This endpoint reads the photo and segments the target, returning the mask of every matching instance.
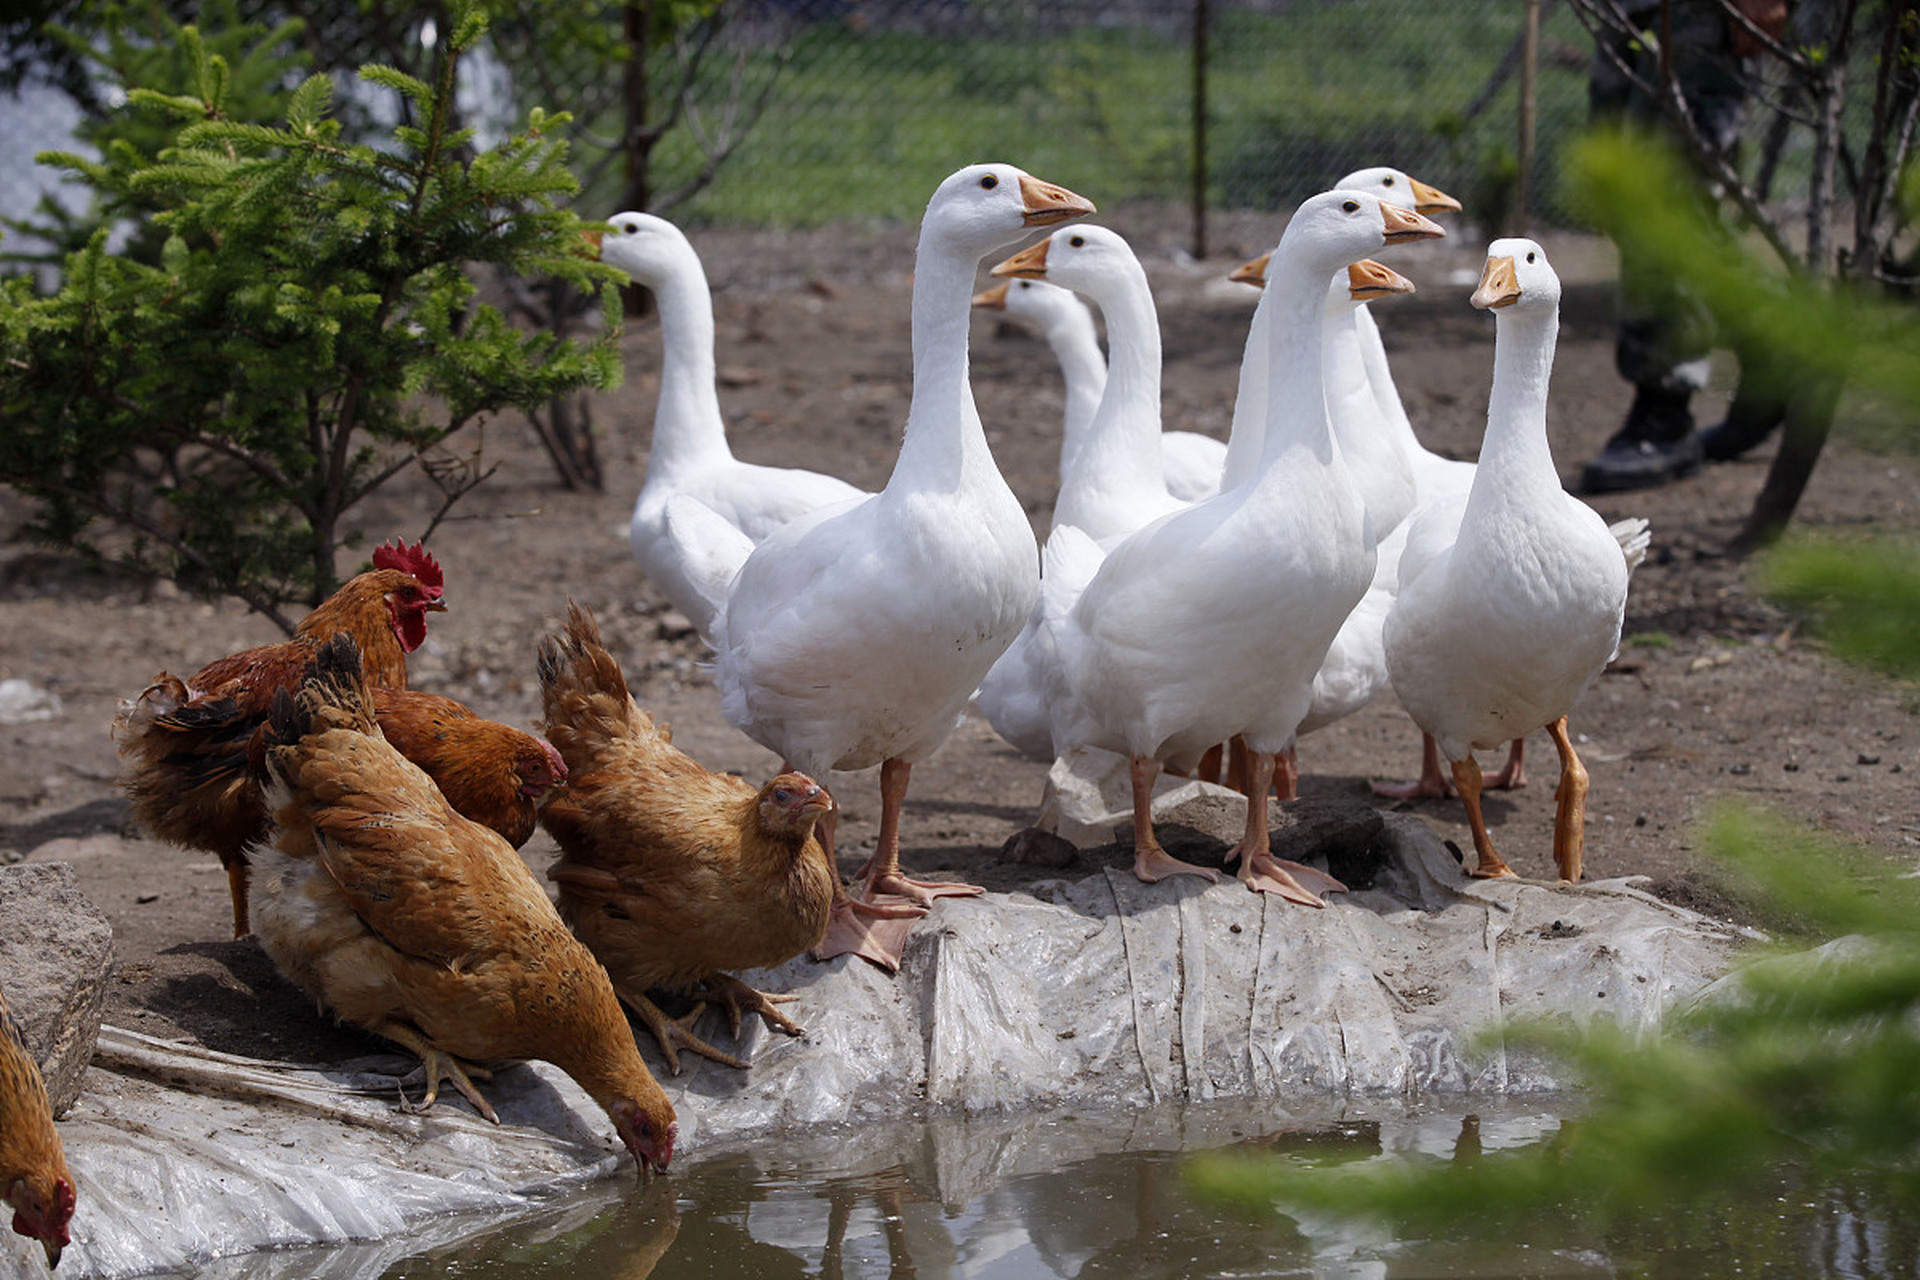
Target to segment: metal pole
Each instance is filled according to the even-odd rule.
[[[1209,0],[1194,0],[1192,47],[1193,82],[1192,107],[1192,180],[1191,198],[1193,233],[1192,253],[1198,259],[1205,259],[1207,251],[1207,122],[1208,104],[1207,91]]]
[[[1525,0],[1522,57],[1520,75],[1518,170],[1513,216],[1515,230],[1524,233],[1530,229],[1531,205],[1537,114],[1537,66],[1542,0]]]

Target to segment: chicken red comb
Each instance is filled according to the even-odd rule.
[[[426,587],[430,596],[439,596],[443,591],[443,572],[423,543],[417,543],[410,547],[398,538],[392,544],[380,544],[372,554],[372,563],[378,569],[395,569],[412,574]]]

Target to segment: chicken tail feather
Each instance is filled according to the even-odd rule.
[[[542,640],[536,664],[542,688],[544,726],[547,736],[560,751],[571,774],[587,772],[598,753],[610,743],[637,738],[667,738],[653,720],[633,701],[619,663],[605,647],[591,612],[570,601],[567,625]]]

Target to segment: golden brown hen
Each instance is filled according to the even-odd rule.
[[[737,1068],[747,1064],[691,1034],[690,1023],[671,1020],[647,997],[648,990],[695,991],[723,1004],[736,1035],[743,1012],[759,1013],[768,1027],[799,1036],[801,1029],[774,1006],[785,998],[759,992],[722,971],[780,964],[819,942],[826,929],[835,886],[833,869],[813,828],[832,803],[822,788],[804,774],[785,773],[758,789],[733,775],[712,773],[670,744],[670,734],[636,705],[590,614],[572,605],[565,629],[543,641],[538,659],[546,732],[568,763],[570,788],[542,810],[542,821],[564,855],[548,873],[559,886],[560,912],[611,973],[617,990],[654,1033],[676,1075],[680,1069],[677,1045]]]
[[[450,698],[409,690],[376,689],[372,690],[375,715],[389,743],[428,774],[459,813],[497,832],[517,849],[524,844],[536,828],[539,807],[568,777],[567,767],[556,749],[542,738],[512,726],[479,717],[468,707]]]
[[[228,872],[236,938],[247,934],[247,845],[261,836],[265,817],[258,785],[245,768],[248,745],[280,690],[293,689],[320,648],[345,631],[363,653],[369,682],[379,687],[406,689],[406,656],[425,640],[427,613],[445,610],[442,570],[423,546],[396,543],[375,548],[372,569],[351,579],[304,618],[290,640],[246,650],[212,662],[185,680],[163,672],[136,698],[122,702],[112,727],[134,818],[159,840],[216,854]]]
[[[665,1171],[678,1133],[673,1107],[642,1060],[606,972],[566,926],[522,859],[498,834],[454,812],[428,777],[387,743],[373,716],[371,699],[352,641],[343,635],[321,650],[297,694],[276,698],[266,750],[274,840],[254,849],[256,916],[260,943],[282,972],[337,1017],[392,1040],[421,1055],[428,1085],[421,1107],[432,1106],[443,1078],[451,1081],[490,1121],[498,1118],[472,1083],[472,1062],[539,1058],[565,1070],[610,1116],[620,1137],[642,1167]]]
[[[15,1210],[11,1229],[42,1244],[49,1268],[56,1267],[69,1240],[69,1225],[76,1203],[74,1183],[66,1165],[61,1140],[55,1127],[42,1075],[4,998],[0,994],[0,1200]]]

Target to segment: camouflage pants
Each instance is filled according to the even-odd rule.
[[[1705,384],[1714,336],[1711,319],[1699,302],[1663,274],[1644,268],[1623,246],[1621,258],[1621,295],[1615,354],[1617,371],[1631,384],[1669,392],[1691,392]],[[1731,156],[1737,148],[1744,123],[1746,92],[1731,50],[1727,22],[1715,0],[1673,0],[1671,7],[1671,64],[1682,96],[1701,133],[1719,154]],[[1654,135],[1669,134],[1672,128],[1661,107],[1625,74],[1608,51],[1612,50],[1639,78],[1658,85],[1663,71],[1657,50],[1662,21],[1659,5],[1627,4],[1630,20],[1653,37],[1646,42],[1607,32],[1596,49],[1588,83],[1591,120]],[[1713,193],[1704,177],[1699,198],[1710,201]]]

